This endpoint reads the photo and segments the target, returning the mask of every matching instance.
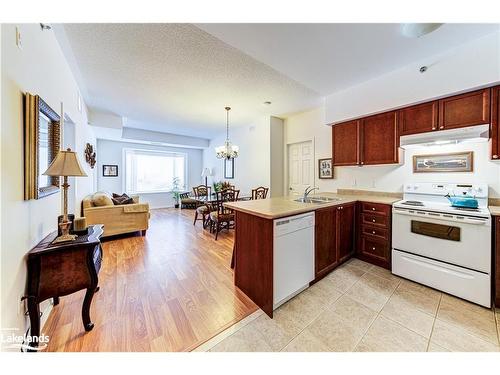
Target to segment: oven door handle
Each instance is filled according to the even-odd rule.
[[[489,224],[490,220],[489,218],[478,218],[464,217],[459,219],[454,216],[445,216],[442,214],[436,213],[432,213],[420,211],[421,212],[415,211],[411,213],[403,209],[398,209],[393,209],[393,214],[399,215],[403,215],[422,218],[424,217],[432,219],[450,222],[464,223],[476,225],[485,225]]]

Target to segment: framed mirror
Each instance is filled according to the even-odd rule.
[[[60,147],[60,116],[42,100],[39,96],[25,93],[24,122],[24,200],[37,199],[59,192],[59,177],[46,176],[42,175],[56,156]]]

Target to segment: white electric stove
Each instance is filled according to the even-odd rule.
[[[404,199],[393,204],[392,243],[392,273],[432,287],[484,306],[491,307],[491,217],[488,208],[488,186],[484,184],[428,183],[404,184]],[[478,209],[471,209],[452,207],[445,195],[454,196],[474,196],[478,202]]]

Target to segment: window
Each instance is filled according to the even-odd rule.
[[[187,156],[181,153],[141,150],[125,149],[125,184],[127,193],[143,193],[170,192],[173,188],[174,177],[178,177],[178,186],[179,190],[185,190],[186,184],[186,174]]]

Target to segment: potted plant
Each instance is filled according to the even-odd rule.
[[[222,184],[223,184],[220,180],[219,182],[215,182],[213,183],[214,191],[214,192],[218,192],[222,190]]]
[[[180,178],[178,177],[174,177],[172,181],[172,191],[171,189],[172,196],[174,200],[174,206],[175,208],[179,208],[179,204],[180,190],[180,185],[179,187],[180,182]]]

